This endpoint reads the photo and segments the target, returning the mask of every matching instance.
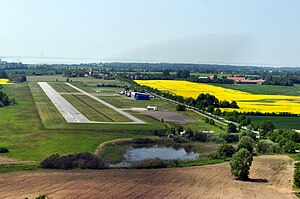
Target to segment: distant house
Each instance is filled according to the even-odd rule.
[[[265,80],[260,79],[254,80],[247,79],[244,77],[228,77],[226,78],[235,82],[233,83],[240,84],[261,84],[267,80]]]
[[[137,100],[150,100],[150,95],[144,93],[132,92],[131,93],[131,98]]]

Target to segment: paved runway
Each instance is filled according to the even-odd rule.
[[[38,82],[38,83],[45,93],[49,98],[55,106],[65,119],[68,123],[90,123],[90,121],[82,114],[72,105],[55,90],[47,83],[45,82]]]

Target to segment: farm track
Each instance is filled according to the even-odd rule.
[[[265,199],[296,198],[292,193],[292,183],[293,165],[291,159],[286,156],[261,156],[255,158],[253,164],[250,177],[255,180],[251,182],[243,182],[234,180],[230,172],[229,164],[226,163],[196,167],[165,169],[135,170],[107,170],[97,171],[93,170],[87,171],[59,171],[55,170],[20,172],[0,174],[0,192],[1,198],[18,198],[33,197],[44,194],[51,198],[156,198],[202,198],[206,199],[219,198],[223,199],[232,198],[248,198]]]

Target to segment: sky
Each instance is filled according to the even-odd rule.
[[[174,0],[23,0],[0,0],[0,58],[11,57],[34,57],[76,58],[79,62],[84,60],[123,61],[158,62],[216,63],[229,64],[289,66],[300,66],[300,0]]]

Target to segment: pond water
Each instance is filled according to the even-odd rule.
[[[155,158],[159,158],[163,160],[175,160],[173,159],[180,160],[190,160],[195,159],[199,157],[199,154],[194,152],[188,152],[182,147],[171,147],[155,145],[153,146],[142,147],[136,148],[131,147],[125,152],[124,157],[124,161],[121,162],[117,164],[112,165],[110,166],[119,167],[131,166],[132,162],[146,160],[144,159]]]

